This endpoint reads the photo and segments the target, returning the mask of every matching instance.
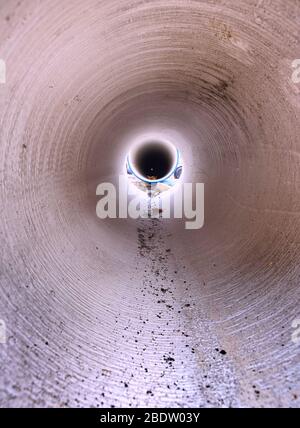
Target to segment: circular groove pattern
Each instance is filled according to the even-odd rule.
[[[7,344],[0,344],[1,373],[0,406],[264,406],[299,406],[300,347],[291,341],[293,319],[300,318],[300,196],[300,146],[300,86],[292,82],[292,61],[300,55],[300,3],[296,0],[121,0],[44,0],[9,1],[0,5],[0,55],[7,63],[7,83],[0,86],[0,195],[1,222],[0,317],[7,326]],[[185,181],[205,182],[205,227],[197,232],[185,231],[183,221],[98,220],[96,216],[96,185],[104,181],[116,182],[132,138],[149,131],[172,137],[185,160]]]

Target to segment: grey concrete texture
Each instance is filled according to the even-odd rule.
[[[0,318],[6,327],[6,344],[0,344],[0,407],[103,407],[110,406],[227,407],[300,407],[300,345],[292,342],[292,322],[300,316],[300,85],[292,80],[292,62],[300,56],[300,2],[296,0],[25,0],[0,0],[0,57],[6,61],[6,83],[0,85]],[[187,232],[181,220],[99,220],[96,215],[96,184],[115,180],[121,171],[131,138],[146,130],[171,134],[183,156],[186,181],[205,182],[205,228]]]

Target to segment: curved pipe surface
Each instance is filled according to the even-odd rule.
[[[85,0],[11,1],[0,4],[0,56],[6,62],[6,84],[0,84],[0,113],[1,269],[0,316],[7,328],[7,344],[0,344],[1,371],[0,386],[0,406],[54,407],[157,406],[234,407],[299,406],[300,371],[299,346],[291,340],[293,320],[300,318],[300,208],[299,185],[300,85],[292,81],[292,63],[300,54],[300,3],[295,0],[258,1],[210,0]],[[184,182],[205,182],[205,227],[197,231],[186,231],[182,220],[99,220],[96,215],[96,185],[105,181],[116,182],[133,139],[151,131],[175,142],[184,160]]]

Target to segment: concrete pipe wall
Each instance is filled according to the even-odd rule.
[[[300,315],[300,145],[300,89],[295,60],[300,57],[300,3],[296,0],[48,0],[7,0],[0,3],[0,57],[6,65],[6,82],[0,84],[0,119],[1,263],[0,318],[7,337],[1,345],[0,404],[7,407],[132,406],[225,406],[300,406],[300,345],[294,330]],[[121,172],[131,139],[147,131],[172,136],[184,159],[184,181],[205,182],[205,227],[189,232],[181,220],[100,220],[96,215],[96,184],[115,180]]]

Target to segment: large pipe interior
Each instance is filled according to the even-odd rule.
[[[300,3],[296,0],[257,1],[235,0],[71,0],[13,0],[0,3],[0,55],[7,63],[7,83],[0,86],[0,115],[1,267],[0,316],[7,326],[7,343],[1,346],[0,406],[13,407],[105,407],[109,406],[230,407],[300,406],[300,347],[291,341],[293,320],[300,316],[300,196],[299,132],[300,85],[293,84],[291,62],[300,55]],[[205,227],[194,232],[184,229],[184,220],[161,220],[99,219],[96,215],[96,185],[105,181],[115,182],[122,169],[131,139],[149,131],[173,138],[184,158],[184,181],[205,183]]]

